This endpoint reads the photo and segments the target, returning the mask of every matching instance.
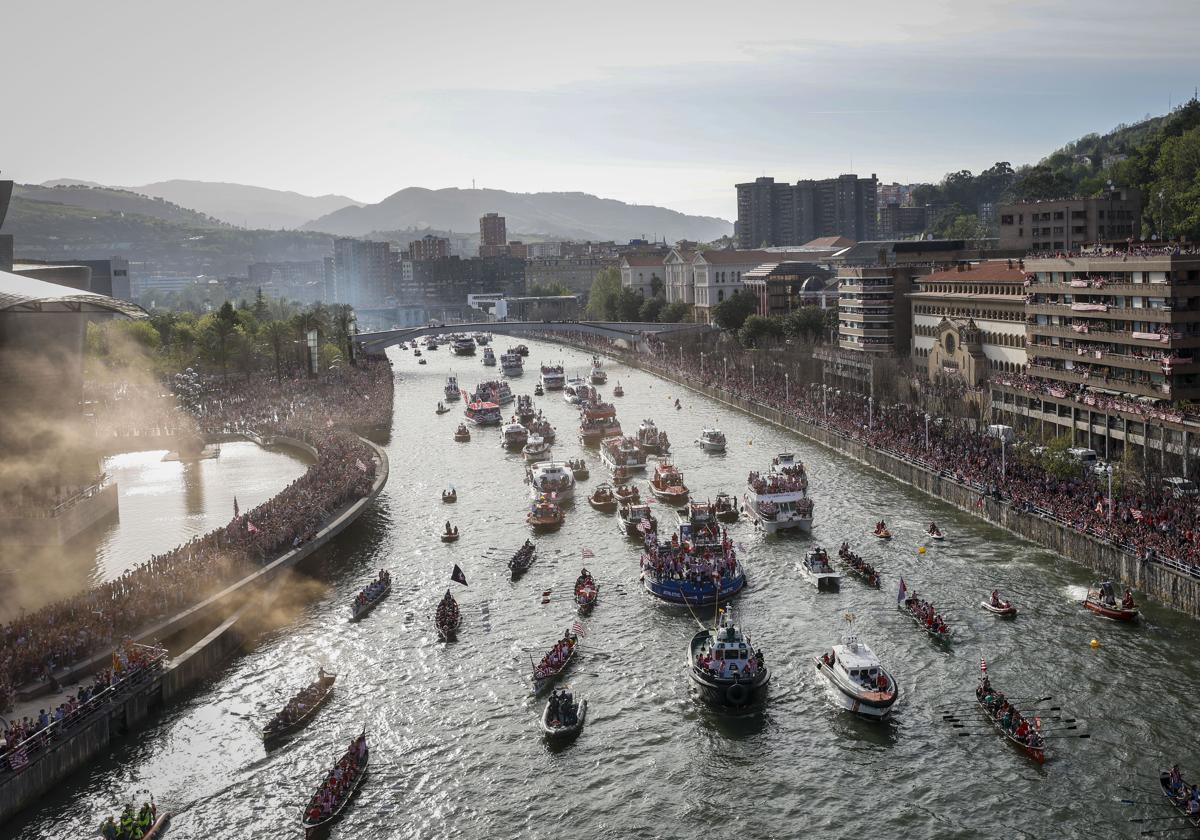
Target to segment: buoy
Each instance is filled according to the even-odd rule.
[[[1093,638],[1090,642],[1090,647],[1094,649],[1098,648],[1101,645],[1098,639]]]
[[[921,545],[918,549],[918,553],[921,554],[925,554],[926,552],[926,547]]]

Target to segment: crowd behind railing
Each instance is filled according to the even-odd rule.
[[[24,614],[0,627],[0,712],[10,706],[17,688],[30,681],[51,679],[54,672],[107,650],[123,637],[133,636],[235,583],[284,552],[311,539],[338,509],[370,492],[376,474],[372,450],[347,427],[376,427],[390,421],[392,400],[391,367],[384,361],[347,369],[317,380],[300,377],[280,383],[232,381],[226,386],[218,381],[209,384],[195,408],[199,430],[211,433],[244,430],[301,438],[317,448],[318,460],[279,494],[250,511],[240,512],[227,525],[154,557],[97,587]]]
[[[1200,504],[1157,487],[1135,487],[1115,492],[1110,511],[1105,487],[1081,468],[1075,477],[1058,477],[1045,469],[1037,459],[1019,456],[1010,446],[1005,453],[998,440],[977,429],[974,423],[926,421],[926,411],[909,405],[886,406],[852,394],[766,378],[763,374],[753,381],[729,366],[729,373],[709,362],[703,369],[700,354],[672,349],[631,357],[640,364],[694,384],[719,389],[763,412],[775,411],[916,464],[979,492],[978,505],[986,498],[1006,501],[1021,510],[1052,520],[1116,546],[1146,562],[1159,563],[1200,579]],[[591,348],[602,348],[605,340],[562,333],[562,337]],[[606,351],[614,355],[630,355],[608,342]]]

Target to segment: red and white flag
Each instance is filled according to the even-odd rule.
[[[576,620],[573,624],[571,629],[573,633],[581,638],[586,636],[586,627],[580,622]]]
[[[986,660],[981,653],[981,657],[980,664],[981,674],[986,675],[987,668]]]
[[[253,524],[254,523],[247,518],[247,531],[250,533],[258,533],[259,529]]]
[[[581,552],[582,558],[585,559],[592,559],[595,557],[594,553],[590,548],[584,547]]]
[[[1143,512],[1139,509],[1131,509],[1131,514],[1134,520],[1139,522],[1143,520]]]
[[[20,748],[11,754],[8,759],[9,765],[13,771],[19,771],[29,764],[27,752],[25,748]]]

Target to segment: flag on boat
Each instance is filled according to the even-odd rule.
[[[590,548],[584,547],[581,552],[582,559],[592,559],[595,557],[594,553]]]
[[[469,401],[470,398],[468,392],[464,389],[460,389],[460,393],[464,401]]]
[[[987,671],[987,667],[986,660],[981,653],[981,665],[980,663],[981,674],[986,675]]]
[[[247,518],[247,531],[250,533],[258,533],[259,529],[253,524],[254,523]]]
[[[575,621],[572,625],[571,631],[579,637],[586,637],[586,628],[581,622]]]
[[[901,577],[898,591],[897,602],[900,603],[904,601],[906,596],[907,588],[904,579]]]
[[[451,577],[452,581],[459,583],[465,586],[468,585],[464,572],[461,569],[458,564],[455,564],[453,568]]]

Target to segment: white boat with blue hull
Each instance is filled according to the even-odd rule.
[[[765,698],[771,674],[760,651],[754,648],[749,634],[744,632],[735,624],[731,607],[726,607],[722,612],[716,628],[702,630],[694,635],[687,648],[686,664],[690,680],[702,698],[709,704],[719,708],[745,708],[761,703]]]

